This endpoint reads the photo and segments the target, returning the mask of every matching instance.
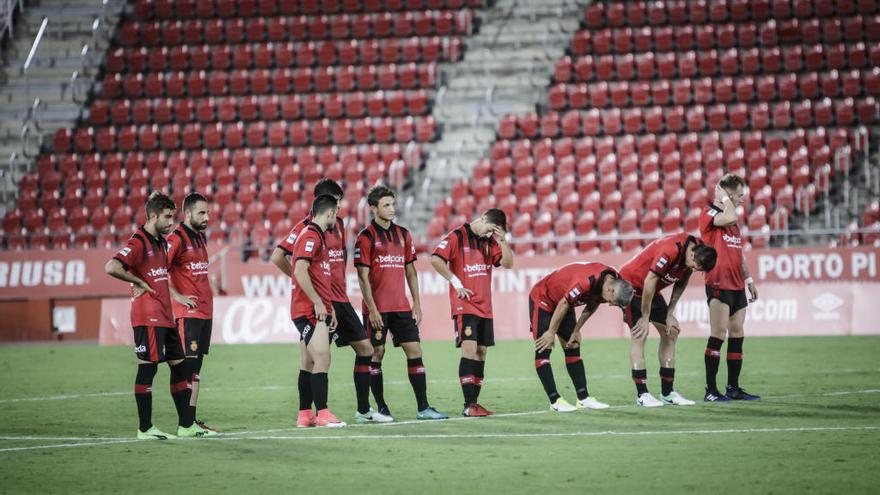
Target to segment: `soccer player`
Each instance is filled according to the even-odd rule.
[[[427,397],[425,367],[423,363],[418,326],[422,318],[417,273],[413,265],[417,255],[408,230],[393,223],[395,215],[395,193],[384,185],[376,185],[369,191],[367,200],[374,218],[370,225],[359,233],[354,250],[354,263],[357,268],[360,287],[362,291],[365,320],[374,350],[371,365],[371,388],[380,413],[393,418],[384,397],[383,379],[381,366],[385,351],[385,343],[388,332],[392,332],[394,347],[402,347],[407,359],[409,379],[417,401],[417,419],[424,420],[445,419],[449,417],[430,406]],[[404,280],[408,283],[413,302],[411,307],[405,293]]]
[[[370,365],[373,349],[368,338],[363,324],[348,299],[346,281],[346,272],[347,246],[343,219],[337,216],[334,228],[324,233],[331,269],[331,301],[337,321],[337,328],[333,335],[338,348],[349,344],[355,352],[354,373],[354,380],[357,402],[356,421],[360,423],[369,422],[391,422],[391,418],[372,410],[369,403],[370,381]],[[292,266],[288,259],[298,236],[312,218],[308,216],[293,227],[288,237],[281,241],[272,254],[271,261],[287,276],[292,277]],[[301,398],[300,413],[297,423],[299,427],[309,427],[314,420],[311,401],[309,372],[301,368],[298,383]],[[326,194],[334,197],[339,203],[343,196],[343,190],[335,181],[325,178],[318,181],[314,188],[315,197]]]
[[[455,335],[455,345],[463,350],[459,366],[459,376],[464,398],[463,416],[478,417],[494,414],[477,402],[482,387],[487,349],[494,344],[492,297],[491,292],[493,267],[513,268],[513,254],[506,240],[506,215],[502,210],[492,208],[470,223],[466,223],[448,233],[434,250],[431,263],[435,270],[450,282],[449,295]]]
[[[633,296],[633,288],[629,283],[621,279],[615,270],[605,264],[589,262],[577,262],[568,264],[552,272],[539,281],[530,291],[529,312],[531,333],[536,342],[535,363],[536,371],[551,404],[551,410],[558,412],[571,412],[577,409],[604,409],[610,406],[589,396],[585,371],[580,352],[581,329],[602,302],[625,308]],[[576,406],[572,406],[557,391],[549,358],[554,342],[558,338],[563,348],[567,370],[575,388],[578,399]],[[582,305],[587,306],[576,320],[574,307]]]
[[[164,433],[152,424],[152,383],[160,362],[168,362],[170,369],[170,390],[178,415],[177,436],[186,437],[204,436],[211,433],[194,424],[192,410],[190,406],[191,386],[179,334],[175,327],[169,291],[167,255],[168,247],[164,235],[169,233],[173,225],[176,206],[168,196],[159,192],[153,192],[146,202],[146,223],[135,231],[126,244],[105,266],[106,273],[114,278],[130,283],[132,287],[131,318],[138,366],[134,389],[140,425],[137,434],[137,439],[173,439],[175,435]]]
[[[655,240],[621,267],[620,276],[634,287],[635,295],[624,311],[624,320],[631,329],[630,356],[632,367],[632,377],[637,390],[637,405],[645,407],[658,407],[664,404],[679,405],[694,405],[693,401],[687,399],[674,390],[675,356],[675,343],[681,327],[674,315],[675,309],[693,271],[709,272],[714,267],[717,255],[715,249],[702,243],[699,239],[687,233],[679,233]],[[653,323],[660,335],[659,353],[662,402],[649,393],[647,385],[647,376],[644,352],[645,343],[649,330],[649,323]],[[674,285],[668,305],[659,291],[670,285]]]
[[[168,260],[170,281],[169,288],[177,328],[186,358],[185,363],[189,369],[192,388],[190,403],[195,422],[200,428],[211,431],[217,431],[198,419],[196,412],[203,359],[209,352],[212,330],[213,294],[208,272],[209,260],[206,237],[204,232],[208,224],[208,204],[206,198],[198,193],[191,193],[184,199],[183,206],[185,219],[172,233],[168,239]]]
[[[699,224],[701,236],[705,243],[715,248],[718,258],[715,268],[707,274],[705,278],[710,317],[710,335],[705,353],[706,389],[704,400],[710,402],[724,402],[732,400],[759,400],[759,396],[747,393],[740,387],[739,377],[742,366],[744,333],[743,326],[748,302],[745,290],[747,285],[752,303],[759,297],[754,282],[750,275],[742,250],[742,242],[738,220],[737,208],[743,201],[745,182],[739,175],[725,174],[715,189],[714,200],[702,213]],[[720,362],[720,350],[726,336],[730,336],[727,348],[728,382],[725,395],[717,389],[716,378]]]
[[[291,309],[292,319],[301,335],[304,369],[308,372],[311,386],[308,392],[312,397],[300,397],[301,403],[314,403],[316,411],[314,426],[333,428],[345,427],[346,423],[339,420],[328,408],[328,374],[330,363],[330,342],[337,322],[332,307],[331,268],[325,235],[336,224],[337,200],[331,195],[321,195],[314,199],[311,210],[311,219],[297,237],[292,253],[294,260],[293,272],[296,284],[293,290]]]

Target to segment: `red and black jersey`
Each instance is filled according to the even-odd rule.
[[[546,311],[554,311],[558,302],[563,298],[572,306],[588,305],[595,306],[603,302],[602,295],[602,288],[605,278],[609,276],[619,278],[618,273],[612,268],[602,263],[590,262],[574,262],[566,265],[552,272],[539,281],[531,290],[530,297],[540,308]]]
[[[324,303],[328,313],[332,312],[331,267],[325,245],[325,235],[315,223],[308,222],[305,227],[299,234],[293,247],[292,254],[294,268],[298,260],[306,260],[310,263],[308,273],[314,289]],[[314,318],[314,304],[298,283],[292,290],[291,319],[296,319],[302,317]]]
[[[173,312],[176,318],[189,318],[212,319],[213,311],[213,295],[209,278],[209,257],[207,249],[207,241],[204,233],[195,231],[181,223],[168,238],[168,259],[169,273],[173,287],[181,294],[196,296],[196,308],[190,308],[172,299]]]
[[[369,281],[376,307],[380,313],[410,311],[411,307],[405,292],[405,266],[416,261],[416,253],[409,231],[393,223],[386,230],[373,221],[361,231],[357,238],[354,250],[354,265],[370,268]]]
[[[742,266],[743,258],[741,233],[739,225],[735,223],[725,226],[716,226],[713,222],[714,218],[723,211],[711,203],[701,214],[699,223],[702,240],[708,245],[713,247],[717,253],[717,261],[715,267],[704,276],[707,287],[725,290],[744,290],[745,284]]]
[[[493,237],[481,238],[474,234],[468,223],[449,232],[433,251],[433,255],[438,256],[448,263],[450,271],[461,281],[463,286],[474,293],[469,299],[459,299],[450,283],[449,291],[452,316],[469,314],[491,319],[493,315],[491,293],[493,267],[501,266],[502,250]]]
[[[346,274],[346,260],[347,256],[346,249],[345,229],[343,220],[337,217],[335,228],[324,233],[325,246],[331,267],[331,284],[332,302],[349,302],[347,293]],[[288,254],[292,254],[296,240],[300,233],[313,218],[308,216],[293,227],[287,238],[281,241],[277,246]],[[293,285],[297,284],[294,278]]]
[[[656,289],[656,293],[689,275],[692,271],[686,264],[686,250],[690,244],[701,244],[700,240],[685,232],[660,238],[652,242],[623,265],[619,271],[621,278],[629,282],[634,287],[636,297],[641,297],[644,286],[644,282],[649,272],[655,273],[659,278]]]
[[[123,265],[124,269],[143,280],[154,290],[155,294],[147,292],[136,298],[132,298],[131,313],[131,327],[144,326],[175,327],[168,283],[169,278],[167,260],[168,244],[162,236],[155,237],[150,234],[142,226],[131,236],[124,247],[113,257]]]

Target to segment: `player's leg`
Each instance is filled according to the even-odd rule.
[[[299,406],[297,424],[297,428],[303,428],[315,426],[315,421],[316,417],[312,407],[313,401],[311,381],[312,372],[314,364],[306,347],[306,343],[302,340],[299,344],[300,354],[300,369],[298,379],[298,388]]]
[[[534,354],[534,360],[536,372],[551,405],[551,410],[558,412],[571,412],[576,411],[576,408],[567,402],[558,392],[550,360],[552,349],[546,349],[540,352],[536,350]],[[536,340],[548,330],[551,314],[542,310],[530,298],[529,305],[529,311],[530,323],[533,339]]]
[[[164,352],[170,371],[170,390],[178,415],[177,437],[196,437],[216,435],[213,431],[203,429],[194,423],[193,411],[190,404],[192,387],[190,367],[187,362],[180,334],[176,328],[167,328],[157,334],[157,338],[164,332]],[[157,331],[163,329],[157,327]]]
[[[704,354],[704,359],[706,378],[706,392],[703,400],[710,402],[725,402],[730,400],[718,391],[716,380],[720,362],[720,351],[727,333],[727,328],[729,321],[729,306],[719,298],[710,295],[709,304],[710,334]],[[707,289],[708,293],[713,289]]]
[[[187,318],[178,319],[178,329],[180,333],[186,358],[185,364],[190,375],[191,391],[190,405],[195,423],[202,429],[217,431],[198,419],[197,408],[201,378],[201,373],[204,356],[208,354],[210,344],[212,321],[203,319]]]
[[[384,397],[384,385],[382,368],[382,364],[385,353],[385,343],[387,336],[387,315],[383,315],[383,320],[386,324],[386,328],[377,329],[373,329],[369,319],[365,318],[365,325],[373,349],[370,366],[370,388],[380,414],[393,418]]]
[[[369,402],[370,382],[370,366],[373,350],[364,327],[350,303],[338,302],[332,302],[337,321],[335,332],[337,336],[336,343],[338,347],[350,346],[355,352],[353,371],[353,381],[355,389],[357,404],[356,416],[358,420],[371,420],[371,411]]]
[[[478,368],[477,359],[478,350],[477,335],[474,318],[470,315],[454,315],[456,346],[461,349],[461,356],[459,364],[459,378],[464,400],[462,416],[484,416],[474,406],[477,401],[476,373]]]
[[[684,397],[678,392],[674,390],[675,364],[675,350],[678,336],[677,333],[667,334],[667,329],[665,325],[654,323],[660,335],[660,341],[658,351],[658,357],[660,366],[659,373],[661,381],[661,399],[665,404],[674,405],[695,405],[694,401],[688,399]]]
[[[759,400],[760,396],[747,393],[740,387],[739,378],[743,362],[743,353],[744,331],[743,326],[747,310],[743,307],[734,313],[730,318],[730,336],[728,342],[727,352],[728,382],[726,393],[727,397],[734,400]]]
[[[640,337],[633,336],[631,332],[630,336],[629,355],[631,367],[631,376],[636,389],[636,402],[638,406],[655,407],[663,404],[658,401],[648,392],[646,363],[644,352],[647,335]],[[631,330],[642,315],[641,310],[641,305],[642,299],[634,296],[629,305],[624,309],[623,314],[624,320]]]
[[[609,405],[601,402],[590,396],[588,389],[585,367],[581,355],[581,347],[579,342],[566,346],[574,327],[575,322],[574,317],[574,312],[570,311],[571,321],[567,321],[570,315],[567,315],[560,326],[560,330],[558,337],[563,348],[565,357],[566,369],[568,373],[576,392],[577,398],[576,407],[579,409],[607,409]]]
[[[427,387],[426,372],[420,340],[419,330],[411,312],[400,312],[390,314],[387,324],[388,331],[392,333],[394,345],[403,348],[407,361],[407,368],[409,380],[415,396],[417,405],[417,419],[424,420],[447,419],[448,416],[431,407],[427,398]]]
[[[495,345],[494,334],[494,320],[480,317],[480,322],[478,326],[477,339],[476,367],[474,371],[475,377],[476,395],[475,399],[482,410],[490,415],[495,413],[486,409],[478,402],[480,393],[483,385],[488,348]]]
[[[134,392],[139,420],[139,427],[137,433],[137,439],[163,439],[174,438],[174,435],[167,434],[161,431],[152,424],[152,390],[153,380],[158,368],[159,354],[154,328],[145,326],[133,327],[135,350],[137,358],[137,369],[134,387]]]
[[[331,360],[329,327],[327,321],[316,321],[313,330],[306,340],[306,349],[313,363],[311,377],[311,384],[313,401],[317,412],[315,422],[316,426],[334,428],[347,426],[335,417],[328,408],[328,374]]]

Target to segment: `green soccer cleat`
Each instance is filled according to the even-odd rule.
[[[450,418],[445,414],[441,413],[432,407],[427,407],[427,408],[417,413],[417,420],[443,420]]]
[[[184,427],[178,426],[177,432],[177,436],[183,438],[205,437],[212,436],[216,436],[218,433],[210,430],[203,429],[194,423],[188,427]]]
[[[137,433],[137,439],[142,440],[162,440],[175,439],[177,436],[169,434],[163,432],[156,427],[152,426],[145,432],[138,430]]]

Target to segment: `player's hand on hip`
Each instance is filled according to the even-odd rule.
[[[748,283],[748,290],[750,294],[751,297],[749,302],[753,302],[757,300],[758,298],[758,292],[754,283],[750,283],[749,285]]]
[[[155,290],[150,287],[145,281],[141,281],[134,285],[133,298],[137,298],[146,293],[156,294]]]
[[[423,316],[422,310],[421,310],[420,306],[416,305],[414,305],[412,309],[413,319],[414,319],[417,326],[421,323]]]
[[[456,294],[459,299],[462,299],[469,300],[473,293],[474,292],[469,289],[465,288],[460,288],[462,289],[456,289]]]
[[[369,319],[371,326],[373,330],[384,330],[384,322],[381,315],[378,311],[371,311],[369,314]]]
[[[536,352],[542,352],[553,348],[555,341],[555,333],[546,332],[536,339]]]
[[[631,334],[633,338],[638,339],[643,339],[647,336],[649,327],[649,319],[645,317],[641,317],[634,325],[631,330]]]

